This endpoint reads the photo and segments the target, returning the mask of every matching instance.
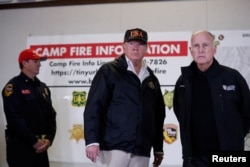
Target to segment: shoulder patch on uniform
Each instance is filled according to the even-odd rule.
[[[4,89],[4,96],[10,96],[13,92],[13,85],[11,84],[7,84]]]

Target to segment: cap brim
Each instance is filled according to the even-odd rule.
[[[47,60],[47,56],[44,56],[40,58],[40,61],[46,61]]]
[[[125,41],[126,42],[133,41],[137,41],[142,42],[146,44],[147,43],[144,39],[138,38],[131,38]]]

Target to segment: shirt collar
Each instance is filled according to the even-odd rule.
[[[147,65],[145,61],[143,59],[141,62],[141,67],[140,71],[138,75],[136,73],[134,67],[132,63],[128,58],[129,57],[125,56],[128,66],[127,69],[128,71],[132,71],[135,75],[136,74],[139,79],[140,79],[141,83],[145,78],[149,76],[149,73],[147,69]]]

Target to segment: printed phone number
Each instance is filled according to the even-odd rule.
[[[166,65],[167,64],[167,60],[165,59],[147,59],[145,60],[148,65]]]

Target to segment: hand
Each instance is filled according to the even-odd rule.
[[[43,146],[44,143],[43,140],[39,139],[37,141],[33,146],[34,149],[36,150]]]
[[[50,141],[47,139],[38,139],[37,144],[36,142],[33,146],[34,149],[35,147],[36,153],[41,153],[46,151],[50,146]]]
[[[37,153],[41,153],[47,151],[50,146],[50,141],[47,139],[42,139],[43,143],[44,143],[41,147],[36,150]]]
[[[99,146],[93,145],[92,146],[88,146],[86,149],[86,155],[92,162],[96,162],[97,155],[98,157],[100,153],[100,149]]]
[[[154,156],[153,167],[158,167],[161,163],[164,155],[161,153],[155,153]]]

